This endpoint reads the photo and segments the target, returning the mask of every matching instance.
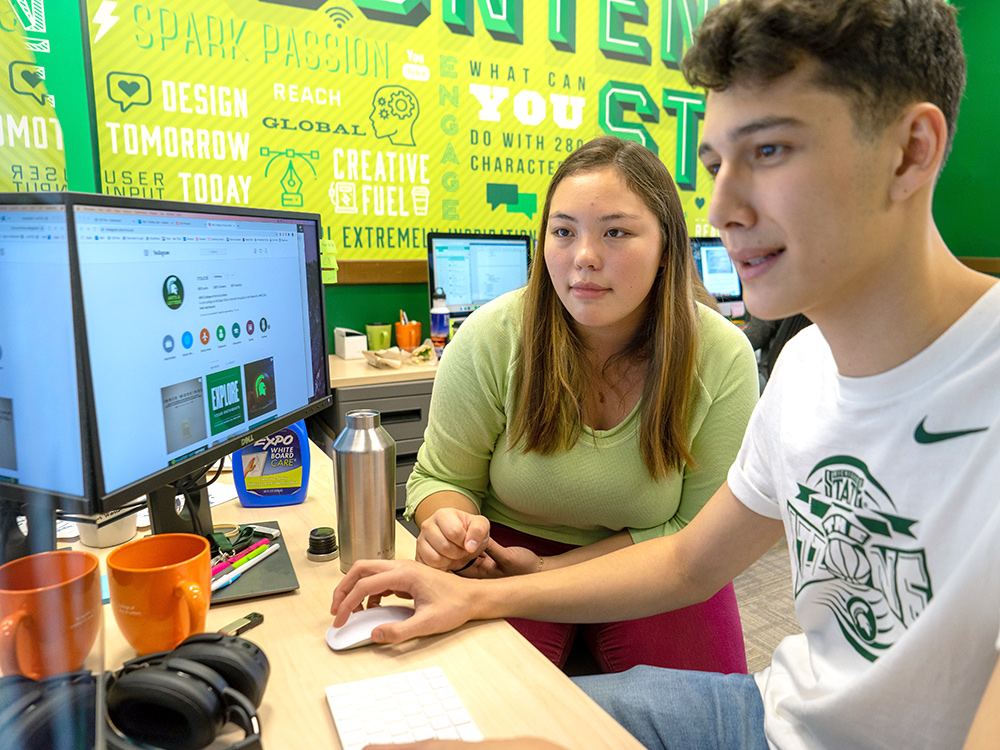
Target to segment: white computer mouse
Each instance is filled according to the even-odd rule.
[[[371,634],[375,627],[382,624],[402,621],[413,615],[414,611],[411,607],[388,605],[390,606],[378,606],[352,613],[347,621],[343,626],[338,628],[331,625],[326,634],[326,641],[330,648],[336,651],[345,650],[367,645],[372,643]]]

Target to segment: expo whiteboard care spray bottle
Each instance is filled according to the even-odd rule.
[[[233,453],[232,457],[233,473],[240,503],[245,507],[264,507],[289,505],[302,503],[306,497],[310,464],[310,454],[305,424],[301,420]]]

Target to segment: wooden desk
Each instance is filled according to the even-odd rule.
[[[332,461],[312,444],[312,466],[307,501],[297,506],[245,509],[235,500],[213,508],[213,519],[218,522],[279,521],[301,588],[294,593],[210,607],[205,628],[211,632],[253,610],[264,614],[264,623],[246,634],[266,651],[271,665],[271,676],[259,715],[266,749],[339,748],[339,741],[323,690],[328,685],[438,665],[443,668],[485,737],[493,738],[529,735],[547,738],[570,748],[640,748],[639,744],[503,620],[471,623],[449,634],[421,639],[394,646],[373,646],[336,654],[326,646],[325,633],[332,621],[329,611],[334,587],[342,577],[338,560],[314,564],[306,558],[309,530],[321,525],[336,525]],[[105,665],[113,669],[136,654],[120,635],[109,605],[105,607]],[[397,558],[412,558],[415,545],[412,536],[397,525]],[[233,730],[211,747],[222,747],[243,733]]]

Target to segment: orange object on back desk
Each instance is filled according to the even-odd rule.
[[[400,349],[411,351],[420,344],[421,330],[421,325],[420,321],[411,321],[406,323],[400,322],[395,322],[395,328],[396,342]]]

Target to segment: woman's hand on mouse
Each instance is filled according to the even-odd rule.
[[[436,570],[413,561],[362,560],[355,563],[335,589],[331,606],[335,626],[341,627],[351,614],[367,600],[369,605],[379,603],[383,597],[391,595],[412,599],[414,603],[414,615],[401,622],[381,625],[372,630],[372,640],[378,643],[396,643],[420,636],[446,632],[454,629],[476,617],[476,585],[447,572]]]
[[[456,571],[464,568],[475,561],[484,551],[489,541],[490,523],[484,516],[449,507],[437,509],[422,525],[416,544],[415,559],[431,568],[447,571]]]

